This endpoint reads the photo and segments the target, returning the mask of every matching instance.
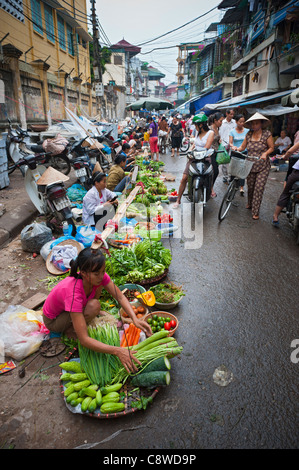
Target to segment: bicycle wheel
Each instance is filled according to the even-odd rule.
[[[227,190],[222,200],[218,214],[218,218],[220,222],[225,218],[231,206],[237,190],[237,181],[234,179],[229,185]]]
[[[50,156],[45,166],[50,166],[65,175],[69,174],[71,169],[71,165],[70,161],[68,157],[64,155],[56,155],[54,156]]]

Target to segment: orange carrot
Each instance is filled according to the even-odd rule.
[[[141,330],[138,328],[136,328],[137,332],[136,330],[136,334],[133,341],[133,345],[137,345],[139,341]]]
[[[131,323],[129,327],[124,333],[122,340],[121,348],[122,347],[130,346],[130,340],[131,334],[133,330],[133,323]]]

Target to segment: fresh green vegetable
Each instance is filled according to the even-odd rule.
[[[66,388],[64,392],[64,396],[67,397],[71,394],[75,392],[74,385],[75,384],[72,384]]]
[[[95,397],[89,404],[88,407],[88,411],[90,412],[94,412],[97,407],[97,402]]]
[[[100,389],[99,389],[96,394],[96,401],[98,406],[100,406],[102,403],[102,394]]]
[[[181,299],[185,294],[182,289],[182,288],[172,283],[161,283],[152,287],[152,290],[155,296],[157,302],[164,303],[170,303],[175,302]]]
[[[151,396],[147,398],[148,397],[140,396],[140,399],[136,400],[138,401],[133,401],[131,402],[131,406],[132,408],[143,409],[145,410],[146,409],[148,405],[152,403],[153,399]]]
[[[169,385],[170,381],[170,375],[169,371],[151,371],[153,372],[143,373],[139,374],[131,379],[131,384],[135,386],[152,388],[158,386],[165,386]]]
[[[75,391],[79,391],[84,388],[86,388],[90,385],[90,381],[88,380],[82,380],[84,381],[76,382],[74,385],[74,387]]]
[[[81,404],[81,410],[84,412],[86,412],[92,400],[92,397],[89,397],[89,396],[85,398]]]
[[[148,364],[141,373],[147,373],[155,371],[168,371],[171,369],[171,365],[169,359],[165,356],[157,359]]]
[[[60,380],[65,381],[71,380],[70,379],[73,374],[72,374],[68,372],[65,373],[60,376]]]
[[[123,411],[125,408],[125,404],[120,402],[117,403],[113,402],[106,402],[108,403],[103,403],[100,409],[101,413],[115,413]]]
[[[111,392],[102,397],[102,403],[111,402],[119,402],[120,398],[120,397],[119,393],[115,392]]]
[[[80,382],[87,379],[87,375],[84,373],[73,373],[75,374],[71,374],[70,380],[73,382]]]
[[[72,393],[66,397],[67,404],[68,402],[69,404],[72,400],[76,400],[78,397],[78,393],[76,392],[74,392]]]
[[[80,363],[76,361],[67,361],[69,362],[64,362],[58,365],[62,368],[62,369],[68,372],[80,373],[84,372],[81,369]]]
[[[97,393],[94,389],[87,387],[82,389],[82,395],[86,395],[90,397],[94,398],[96,397],[96,393]]]
[[[104,395],[108,394],[112,392],[116,392],[121,389],[123,384],[121,383],[116,383],[116,384],[108,386],[102,387],[101,390],[102,394]]]
[[[99,386],[102,387],[110,383],[112,379],[118,371],[121,366],[121,362],[116,355],[102,353],[98,353],[82,346],[80,342],[78,342],[78,348],[81,364],[90,382]],[[105,344],[113,346],[120,346],[120,341],[117,327],[109,324],[105,324],[95,327],[88,327],[88,333],[90,337]]]

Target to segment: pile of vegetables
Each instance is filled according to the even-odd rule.
[[[150,325],[153,332],[155,332],[163,330],[163,329],[169,331],[173,330],[177,325],[176,321],[171,319],[170,317],[161,317],[156,314],[153,314],[153,315],[149,317],[147,321]]]
[[[152,290],[158,303],[172,303],[177,301],[181,299],[185,294],[180,286],[176,286],[175,284],[171,283],[161,283],[152,287]]]
[[[103,353],[99,353],[85,347],[78,340],[78,349],[81,366],[87,376],[88,380],[93,384],[97,384],[99,386],[103,386],[111,382],[112,379],[118,371],[121,365],[120,360],[114,355]],[[107,324],[95,327],[88,327],[88,335],[92,338],[108,345],[115,346],[120,346],[120,341],[117,327]]]
[[[125,404],[121,400],[121,396],[118,392],[123,385],[120,383],[109,386],[105,386],[101,387],[97,384],[91,383],[86,374],[83,370],[80,363],[75,361],[67,361],[69,362],[64,362],[59,365],[63,370],[68,371],[61,375],[60,380],[64,382],[64,396],[67,403],[74,407],[80,404],[82,412],[87,412],[94,413],[99,406],[102,413],[114,413],[122,411],[125,409]]]
[[[139,368],[138,372],[135,376],[131,376],[127,371],[124,366],[121,366],[112,380],[111,384],[118,383],[125,383],[130,376],[132,385],[150,387],[169,384],[170,377],[164,373],[162,374],[153,374],[153,372],[166,372],[164,371],[151,371],[151,376],[145,375],[150,373],[148,368],[153,361],[166,356],[169,359],[181,353],[183,348],[179,346],[176,340],[172,337],[168,336],[169,332],[165,329],[155,333],[138,344],[128,348],[135,351],[134,356],[140,361],[141,365]]]
[[[121,343],[121,347],[125,347],[137,345],[139,341],[141,330],[138,328],[132,323],[131,322],[127,330],[125,330],[122,339]]]
[[[137,283],[144,280],[158,276],[164,273],[171,263],[172,257],[170,250],[164,247],[160,241],[151,241],[145,238],[145,240],[131,247],[127,247],[121,250],[111,250],[111,257],[106,257],[106,272],[113,280],[118,285],[122,285],[126,283]]]

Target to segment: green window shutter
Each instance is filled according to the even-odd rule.
[[[73,36],[73,32],[71,26],[67,25],[67,37],[68,47],[68,51],[73,57],[74,55],[74,49]]]
[[[53,19],[53,15],[52,8],[45,4],[44,3],[45,21],[46,31],[47,37],[51,42],[55,43],[54,23]]]
[[[38,32],[39,34],[43,35],[42,15],[41,14],[41,5],[39,0],[31,0],[31,11],[33,26],[34,31]]]
[[[58,33],[59,45],[61,49],[66,50],[66,45],[65,30],[64,21],[58,14],[57,17]]]

